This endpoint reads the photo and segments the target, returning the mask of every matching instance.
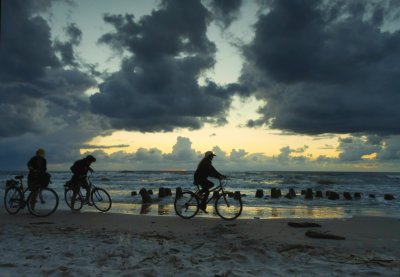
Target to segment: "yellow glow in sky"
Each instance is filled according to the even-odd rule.
[[[337,137],[326,137],[318,139],[310,136],[290,135],[284,135],[277,131],[264,128],[251,129],[243,126],[247,120],[259,117],[255,112],[262,103],[253,98],[245,102],[241,102],[237,97],[233,102],[232,111],[228,118],[229,122],[226,126],[220,127],[215,127],[208,124],[201,129],[192,131],[184,129],[180,129],[173,132],[165,133],[147,133],[123,131],[116,131],[112,135],[104,137],[97,137],[86,143],[93,145],[129,145],[129,147],[123,148],[118,148],[102,149],[109,154],[121,150],[128,152],[134,152],[140,148],[155,148],[159,149],[164,153],[170,153],[179,136],[189,138],[192,143],[192,149],[202,152],[208,151],[215,146],[219,147],[228,154],[234,149],[236,150],[243,149],[250,154],[255,153],[262,153],[268,156],[278,155],[281,148],[288,146],[293,149],[303,148],[306,144],[309,148],[303,153],[293,153],[293,156],[298,155],[312,155],[313,158],[323,155],[330,157],[337,157],[338,153],[336,151],[337,143]],[[81,152],[86,152],[88,149],[81,149]]]

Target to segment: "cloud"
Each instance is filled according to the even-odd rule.
[[[37,148],[42,147],[47,150],[48,157],[52,164],[59,164],[79,157],[79,146],[93,137],[100,134],[109,129],[107,121],[96,115],[90,114],[89,100],[85,93],[87,89],[96,85],[94,78],[88,73],[81,69],[78,61],[71,56],[58,57],[58,50],[51,38],[51,27],[41,14],[48,13],[53,1],[28,1],[16,0],[14,1],[2,1],[2,22],[0,56],[0,131],[1,165],[2,169],[20,169],[25,168],[26,161],[33,155]],[[70,42],[73,46],[79,44],[82,34],[76,24],[71,24],[65,28]]]
[[[378,162],[383,165],[398,162],[400,159],[400,136],[384,136],[368,135],[370,136],[362,135],[355,135],[353,136],[339,139],[339,145],[337,149],[339,153],[339,162],[349,162],[356,163],[364,161]]]
[[[198,82],[198,78],[207,70],[213,67],[215,63],[216,45],[207,38],[207,28],[210,17],[208,10],[198,1],[180,1],[163,1],[159,10],[155,10],[150,14],[135,21],[134,15],[105,15],[104,20],[115,28],[115,32],[104,34],[99,41],[110,46],[115,50],[126,54],[119,71],[114,73],[101,84],[99,92],[90,97],[92,112],[108,117],[113,127],[120,129],[137,130],[144,132],[171,131],[177,128],[200,129],[205,121],[220,125],[226,123],[226,114],[231,102],[230,96],[236,91],[242,89],[237,85],[233,84],[225,86],[220,86],[211,81],[202,86]]]
[[[246,61],[241,78],[242,83],[252,88],[259,99],[265,100],[267,104],[259,110],[261,117],[248,122],[249,128],[265,124],[277,129],[304,134],[345,133],[400,134],[400,126],[396,123],[400,118],[400,111],[397,104],[400,100],[397,64],[400,62],[400,31],[394,14],[398,13],[400,7],[390,6],[387,1],[357,1],[357,3],[342,1],[272,1],[267,12],[261,14],[255,26],[255,36],[252,42],[243,48]]]
[[[339,139],[339,145],[338,150],[340,151],[339,158],[342,161],[347,162],[362,161],[364,156],[370,155],[377,152],[382,148],[379,146],[368,143],[366,137],[350,137],[352,138]]]
[[[80,44],[82,37],[82,31],[77,27],[78,26],[74,23],[68,25],[65,29],[66,34],[69,39],[70,40],[66,42],[62,42],[58,40],[55,41],[54,45],[54,49],[60,53],[62,61],[65,65],[77,66],[79,65],[77,61],[74,59],[76,59],[74,51],[74,46],[76,46]]]
[[[239,17],[240,9],[242,5],[242,0],[211,0],[210,6],[214,15],[214,19],[221,23],[221,28],[225,29],[229,27],[231,23]]]
[[[192,143],[190,139],[185,137],[177,137],[177,140],[170,153],[164,153],[160,150],[156,148],[140,148],[132,153],[120,151],[108,155],[103,150],[89,151],[83,155],[92,154],[97,158],[96,166],[99,170],[103,169],[112,170],[184,170],[195,171],[200,160],[204,157],[204,153],[192,148]],[[243,149],[233,149],[228,153],[216,145],[212,150],[216,155],[213,161],[214,166],[222,172],[253,170],[282,170],[283,167],[286,170],[319,170],[337,168],[337,159],[331,160],[326,159],[317,161],[312,159],[308,156],[302,154],[307,150],[307,146],[296,149],[292,149],[284,146],[278,156],[270,156],[260,153],[249,153]]]
[[[80,148],[87,149],[103,149],[120,148],[126,148],[131,146],[129,145],[124,144],[114,145],[96,145],[84,144],[80,146]]]

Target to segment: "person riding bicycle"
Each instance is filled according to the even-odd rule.
[[[47,162],[45,158],[45,150],[41,148],[36,151],[36,155],[29,160],[27,164],[29,170],[28,179],[28,187],[32,192],[31,203],[31,207],[34,208],[37,196],[38,190],[41,187],[47,187],[50,181],[50,174],[46,172],[47,170]]]
[[[89,166],[94,162],[96,162],[95,156],[89,155],[88,156],[80,160],[75,161],[71,168],[70,168],[73,174],[72,178],[71,178],[70,182],[72,185],[73,191],[74,189],[73,194],[71,202],[71,206],[74,207],[75,200],[78,193],[81,187],[85,189],[86,191],[86,196],[84,202],[84,203],[89,204],[90,189],[90,185],[88,183],[87,178],[87,174],[90,170],[90,172],[94,172],[94,170]]]
[[[200,161],[196,170],[194,174],[194,185],[200,185],[201,187],[200,193],[203,194],[203,197],[199,207],[203,212],[207,213],[206,209],[206,205],[209,194],[209,190],[214,186],[214,183],[207,179],[209,177],[213,177],[219,179],[224,179],[227,177],[217,171],[212,165],[212,161],[215,155],[212,151],[206,151],[204,157],[201,161]]]

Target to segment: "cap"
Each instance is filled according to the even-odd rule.
[[[212,151],[209,151],[205,152],[204,158],[205,157],[206,158],[212,156],[216,156]]]
[[[94,156],[90,155],[89,155],[85,158],[91,162],[96,162],[96,160]]]
[[[36,155],[41,156],[43,157],[45,154],[45,150],[41,148],[40,148],[36,151]]]

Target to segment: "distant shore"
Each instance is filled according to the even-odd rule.
[[[197,218],[186,220],[173,216],[130,215],[111,213],[100,213],[59,211],[47,218],[37,218],[25,213],[12,216],[0,210],[0,250],[3,254],[0,258],[0,271],[2,276],[191,276],[322,276],[327,274],[333,276],[345,276],[350,275],[399,276],[400,268],[400,219],[375,217],[356,217],[349,219],[276,219],[272,220],[246,219],[227,221],[216,218]],[[315,239],[304,235],[309,230],[325,234],[343,236],[346,240]],[[304,222],[321,224],[321,228],[295,228],[288,226],[288,222]]]

